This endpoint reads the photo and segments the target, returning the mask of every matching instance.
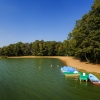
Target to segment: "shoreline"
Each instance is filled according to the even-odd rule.
[[[9,58],[55,58],[60,60],[66,65],[71,66],[77,69],[87,71],[85,72],[90,72],[93,73],[91,72],[96,73],[100,73],[100,65],[98,64],[91,64],[86,62],[82,62],[72,57],[62,56],[16,56],[18,57],[13,56],[15,57],[6,57]]]

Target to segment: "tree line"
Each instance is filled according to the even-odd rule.
[[[19,42],[15,44],[11,44],[8,46],[1,48],[0,49],[0,55],[5,56],[24,56],[28,55],[41,56],[62,56],[67,55],[72,56],[81,60],[82,61],[86,61],[92,63],[100,63],[100,0],[94,0],[94,2],[92,6],[91,5],[91,10],[86,14],[83,15],[81,19],[76,21],[75,27],[73,29],[71,33],[69,33],[67,39],[62,42],[50,41],[46,41],[46,42],[42,40],[41,41],[37,40],[35,42],[28,44],[30,43],[25,43]]]
[[[2,48],[0,48],[0,55],[3,56],[32,56],[30,55],[35,56],[61,56],[65,55],[65,50],[62,42],[50,41],[46,41],[40,40],[42,41],[36,40],[35,42],[29,43],[25,43],[19,42],[15,44],[11,44],[7,46],[5,46]]]

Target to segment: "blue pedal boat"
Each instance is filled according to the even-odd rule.
[[[78,70],[70,66],[63,66],[65,67],[61,67],[61,70],[65,76],[79,76],[80,74]]]

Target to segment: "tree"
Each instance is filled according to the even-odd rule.
[[[100,41],[99,43],[100,39],[100,0],[95,0],[93,5],[92,5],[91,9],[88,14],[83,15],[82,19],[81,20],[77,20],[76,23],[76,24],[72,32],[72,33],[69,34],[70,38],[69,36],[70,42],[69,40],[68,48],[71,48],[67,51],[69,52],[73,52],[73,56],[74,56],[80,59],[81,60],[82,60],[94,63],[99,63],[100,55]]]

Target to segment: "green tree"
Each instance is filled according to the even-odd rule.
[[[99,63],[100,55],[100,41],[99,43],[100,39],[100,22],[99,24],[100,20],[100,0],[95,0],[94,3],[91,8],[92,8],[89,12],[88,14],[83,15],[82,19],[81,20],[77,20],[76,23],[76,24],[72,32],[71,34],[70,32],[70,42],[68,48],[70,47],[72,48],[68,50],[71,50],[68,52],[72,51],[75,57],[80,58],[78,59],[94,63]]]

